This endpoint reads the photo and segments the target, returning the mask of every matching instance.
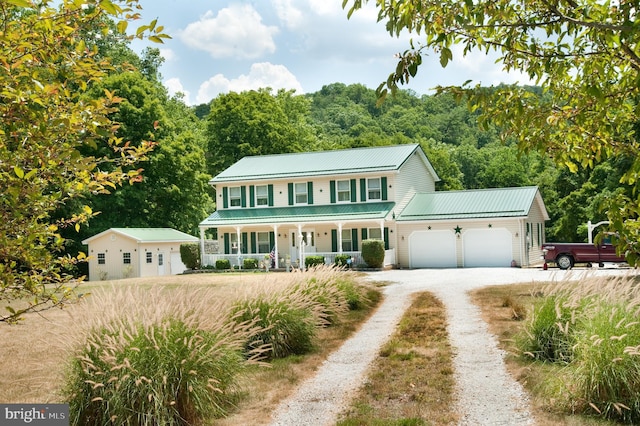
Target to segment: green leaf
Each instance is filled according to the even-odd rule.
[[[445,47],[441,50],[440,55],[440,63],[443,68],[445,68],[450,60],[453,58],[452,53],[450,49],[446,47]]]
[[[23,169],[17,166],[14,166],[14,172],[17,177],[21,179],[23,179],[25,174]]]
[[[31,1],[25,0],[6,0],[6,2],[15,6],[22,7],[32,7],[33,5]]]

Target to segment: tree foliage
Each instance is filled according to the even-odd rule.
[[[493,88],[463,86],[440,88],[440,91],[454,93],[467,99],[471,107],[481,109],[484,124],[490,120],[516,139],[521,149],[527,151],[537,149],[551,155],[557,163],[576,171],[578,167],[591,168],[607,159],[621,156],[634,159],[619,180],[629,188],[606,200],[604,208],[617,234],[618,247],[633,265],[638,261],[640,232],[638,191],[640,187],[640,167],[638,135],[639,58],[638,1],[616,2],[589,0],[514,2],[508,0],[486,1],[376,0],[379,21],[384,21],[389,32],[395,36],[406,30],[420,36],[421,41],[412,41],[410,48],[399,55],[398,67],[377,90],[382,99],[390,88],[393,92],[416,75],[425,53],[437,53],[444,68],[453,58],[453,45],[462,46],[463,56],[472,51],[495,52],[506,71],[522,71],[542,88],[542,97],[521,87],[504,86]],[[349,16],[368,0],[343,0],[343,7],[349,6]]]
[[[123,35],[129,23],[139,17],[137,0],[81,2],[68,0],[50,1],[8,0],[0,3],[0,128],[0,224],[0,300],[6,307],[6,314],[0,314],[0,321],[14,321],[26,312],[40,310],[63,303],[73,296],[70,277],[65,270],[83,257],[62,256],[64,241],[60,233],[63,228],[77,228],[95,214],[91,208],[81,203],[65,217],[53,217],[57,209],[90,193],[110,192],[123,182],[131,182],[139,179],[139,171],[133,165],[147,154],[153,145],[146,140],[134,146],[115,136],[119,125],[108,117],[116,110],[121,99],[107,90],[100,97],[88,99],[82,96],[112,68],[110,61],[98,54],[98,48],[86,42],[86,29],[96,29],[96,23],[107,17],[115,21],[115,30]],[[153,22],[139,27],[134,33],[139,37],[150,37],[160,42],[165,36],[160,28]],[[81,151],[84,147],[103,148],[115,154],[108,156],[84,156]],[[108,34],[109,28],[103,26],[101,34]]]

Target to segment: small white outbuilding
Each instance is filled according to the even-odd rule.
[[[88,246],[89,281],[120,279],[124,278],[175,275],[184,272],[186,268],[180,257],[180,245],[186,243],[198,243],[198,238],[171,228],[112,228],[81,241]]]

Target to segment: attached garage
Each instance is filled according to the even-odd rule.
[[[415,231],[409,237],[410,268],[448,268],[457,267],[456,252],[456,238],[453,231],[445,230],[431,230],[427,231]]]
[[[463,263],[464,267],[506,267],[510,266],[513,259],[512,234],[505,228],[488,228],[484,229],[471,229],[464,232],[462,236],[463,252]]]

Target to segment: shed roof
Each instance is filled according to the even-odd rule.
[[[464,219],[503,217],[523,217],[528,215],[534,202],[538,202],[545,220],[549,218],[543,203],[538,188],[534,186],[526,187],[504,188],[424,193],[416,194],[397,218],[398,221],[429,220]]]
[[[139,243],[162,242],[195,242],[200,240],[198,238],[193,236],[171,228],[111,228],[82,241],[83,244],[87,244],[92,241],[100,237],[109,233],[116,233],[129,238],[135,240]]]
[[[424,153],[418,144],[407,144],[405,145],[385,146],[326,151],[281,154],[244,157],[234,164],[210,180],[211,184],[244,180],[278,179],[343,174],[381,172],[398,170],[412,154],[419,155],[436,181],[440,180]]]
[[[380,202],[378,203],[351,203],[343,204],[298,206],[245,209],[226,209],[217,211],[201,222],[199,226],[208,227],[261,224],[286,223],[339,221],[348,220],[367,220],[384,219],[391,211],[396,204],[392,202]]]

